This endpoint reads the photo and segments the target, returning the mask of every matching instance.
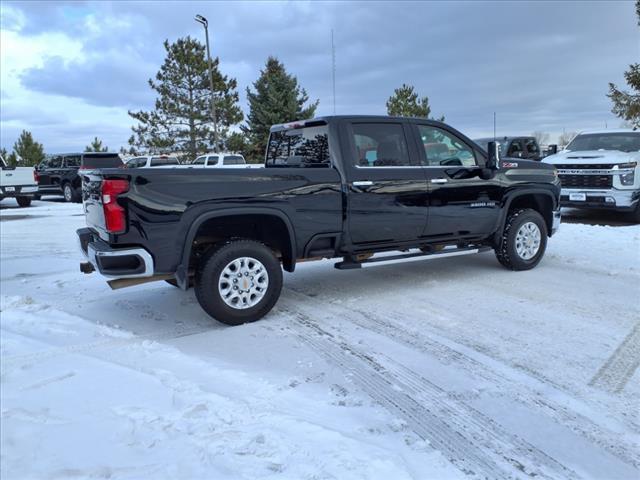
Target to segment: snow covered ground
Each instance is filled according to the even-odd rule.
[[[198,306],[192,291],[183,292],[162,282],[112,292],[99,275],[81,275],[75,229],[84,225],[80,205],[36,201],[30,209],[4,209],[0,212],[1,342],[1,479],[61,478],[170,479],[361,479],[558,478],[638,479],[640,472],[640,226],[607,227],[565,224],[549,244],[546,258],[534,271],[515,273],[502,269],[491,253],[353,271],[336,271],[329,262],[299,264],[295,274],[286,274],[282,299],[270,315],[256,324],[230,328],[210,320]]]

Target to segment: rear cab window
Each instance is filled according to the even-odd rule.
[[[223,165],[242,165],[246,163],[243,157],[238,155],[228,155],[223,157]]]
[[[121,167],[124,165],[119,155],[114,153],[115,154],[93,154],[89,153],[83,155],[82,162],[82,167],[86,169],[111,168],[116,168]]]
[[[359,168],[380,167],[415,167],[410,158],[407,141],[403,125],[399,123],[352,123],[353,136],[356,152],[355,166]]]
[[[303,167],[320,168],[327,168],[331,166],[328,145],[328,126],[324,125],[287,129],[271,132],[265,158],[265,167],[282,167],[299,168]]]

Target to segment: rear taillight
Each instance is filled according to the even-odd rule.
[[[38,171],[34,169],[33,172],[33,178],[35,183],[39,183],[39,175]]]
[[[106,229],[110,233],[123,233],[126,228],[126,219],[125,210],[117,201],[119,195],[128,191],[129,187],[129,181],[121,179],[103,180],[101,190]]]

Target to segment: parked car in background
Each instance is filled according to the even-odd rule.
[[[247,167],[247,163],[242,155],[233,153],[221,152],[223,153],[218,153],[202,155],[198,157],[189,165],[193,166],[220,168],[243,168]]]
[[[100,168],[125,167],[118,153],[84,152],[82,153],[74,153],[53,155],[46,159],[37,167],[35,173],[38,184],[38,195],[62,195],[67,202],[81,202],[81,177],[78,173],[79,170],[90,170]]]
[[[298,261],[342,257],[334,266],[342,270],[422,260],[430,256],[462,255],[493,249],[499,262],[510,270],[527,270],[535,267],[543,257],[548,240],[560,225],[560,187],[555,168],[542,162],[498,160],[496,147],[485,153],[477,144],[446,124],[425,119],[372,116],[333,116],[272,126],[263,169],[176,169],[169,175],[157,169],[107,169],[86,172],[83,182],[83,197],[87,226],[77,231],[81,247],[88,260],[80,265],[86,274],[96,270],[108,278],[113,289],[163,279],[186,290],[193,283],[199,304],[214,318],[232,326],[260,319],[274,306],[282,288],[282,269],[293,272]]]
[[[592,209],[606,209],[622,211],[631,213],[635,221],[640,223],[640,132],[627,129],[588,131],[579,134],[560,152],[545,158],[544,162],[551,164],[557,168],[562,187],[561,202],[563,206]]]
[[[527,136],[505,136],[496,138],[481,138],[473,140],[477,143],[486,151],[488,143],[494,140],[500,144],[500,152],[501,158],[505,159],[509,158],[514,159],[541,160],[543,156],[541,149],[535,137]]]
[[[38,187],[33,167],[9,167],[1,155],[0,158],[0,164],[1,168],[0,177],[0,200],[6,197],[14,197],[20,207],[29,207],[34,196],[38,191]]]
[[[180,161],[176,156],[162,155],[157,155],[153,156],[140,156],[131,158],[126,161],[126,168],[143,168],[164,167],[180,165]]]

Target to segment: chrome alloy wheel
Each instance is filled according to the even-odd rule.
[[[230,262],[221,272],[218,283],[218,288],[220,296],[227,305],[235,309],[246,309],[254,306],[260,302],[268,289],[269,279],[267,271],[264,265],[259,261],[250,257],[240,257]]]
[[[539,227],[533,222],[525,222],[519,229],[516,234],[515,242],[515,246],[518,256],[524,260],[531,260],[539,251],[541,243],[541,232]]]
[[[64,197],[67,202],[71,202],[73,195],[72,187],[68,184],[65,184],[63,194]]]

